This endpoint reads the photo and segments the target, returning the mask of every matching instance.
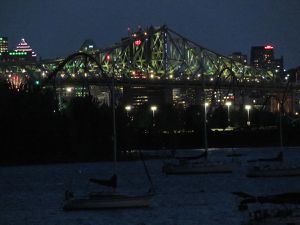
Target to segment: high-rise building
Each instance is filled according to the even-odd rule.
[[[274,47],[270,45],[266,45],[268,46],[255,46],[251,48],[250,65],[256,68],[270,70],[268,69],[273,69],[274,53]]]
[[[31,56],[30,55],[33,57],[36,57],[37,56],[35,52],[34,52],[30,46],[25,40],[26,39],[22,38],[18,45],[16,47],[14,51],[19,52],[25,52],[30,53],[27,55]]]
[[[6,37],[0,37],[0,53],[7,52],[8,52],[8,38]]]
[[[241,63],[242,64],[247,64],[247,55],[243,54],[240,52],[236,52],[232,53],[230,56],[229,54],[229,58],[230,58],[236,61]]]
[[[251,48],[250,65],[256,68],[268,70],[273,72],[276,77],[278,77],[282,76],[283,72],[283,57],[279,58],[280,59],[275,59],[274,54],[274,47],[271,45],[268,45],[264,46],[255,46]]]
[[[1,38],[0,36],[0,50],[1,48],[0,55],[0,61],[3,62],[11,62],[30,61],[36,61],[36,55],[35,53],[30,46],[26,43],[25,39],[21,39],[20,43],[18,44],[14,50],[15,51],[9,51],[8,48],[8,39],[3,37]]]
[[[86,40],[85,40],[83,44],[81,46],[79,50],[79,51],[83,51],[87,52],[91,51],[95,49],[95,45],[93,40],[89,39],[88,39]]]

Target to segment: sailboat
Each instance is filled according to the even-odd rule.
[[[299,210],[282,209],[278,210],[275,210],[275,212],[271,211],[270,213],[268,210],[261,210],[263,211],[258,210],[252,213],[250,213],[251,215],[249,220],[248,221],[244,221],[240,224],[243,225],[300,225],[299,219],[300,215],[300,211]]]
[[[246,154],[236,151],[233,147],[230,152],[226,153],[226,157],[238,157],[243,156]]]
[[[300,167],[298,166],[287,165],[281,164],[275,165],[267,165],[255,166],[249,169],[246,175],[248,177],[277,177],[296,176],[300,176]],[[281,102],[280,113],[279,125],[280,137],[280,151],[276,157],[272,158],[270,158],[260,159],[256,161],[262,161],[266,162],[275,161],[283,162],[283,147],[282,126],[282,122],[283,106],[283,102]]]
[[[287,192],[274,195],[260,196],[253,196],[249,194],[242,192],[233,192],[233,194],[238,196],[238,197],[242,198],[239,205],[239,210],[242,211],[248,210],[250,204],[252,205],[246,220],[242,222],[242,225],[285,225],[287,224],[300,225],[300,211],[298,207],[297,207],[300,203],[300,192]]]
[[[282,150],[276,155],[278,156],[268,158],[264,158],[254,159],[247,160],[247,162],[251,162],[249,163],[254,162],[279,162],[283,161],[283,154]]]
[[[232,192],[232,194],[233,194],[243,199],[244,200],[241,200],[239,207],[241,209],[246,209],[246,208],[242,206],[246,206],[249,204],[259,203],[260,204],[286,204],[300,204],[300,192],[287,192],[279,194],[273,195],[259,196],[255,196],[242,192]]]
[[[112,191],[108,192],[92,192],[83,197],[75,197],[73,193],[69,191],[65,191],[65,199],[63,207],[64,210],[74,210],[97,209],[108,209],[119,208],[146,207],[150,206],[151,201],[155,194],[152,181],[149,173],[145,163],[143,159],[142,160],[146,174],[151,186],[148,192],[144,194],[140,195],[131,195],[118,193],[116,190],[117,186],[117,177],[116,173],[117,153],[116,130],[115,107],[115,91],[114,78],[112,78],[112,86],[111,90],[112,96],[112,103],[113,125],[113,135],[114,165],[114,172],[111,178],[106,180],[91,178],[90,181],[91,182],[101,185],[112,187]]]
[[[207,132],[207,124],[206,111],[207,103],[205,103],[204,120],[204,142],[205,148],[204,153],[198,156],[194,157],[187,157],[179,159],[177,163],[171,163],[171,162],[163,164],[163,171],[167,174],[179,175],[182,174],[198,174],[221,173],[232,173],[232,172],[236,165],[234,163],[230,162],[219,162],[209,161],[207,160],[208,156]],[[199,161],[200,158],[203,158],[204,160]]]

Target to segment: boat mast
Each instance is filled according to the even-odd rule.
[[[113,123],[113,159],[114,163],[113,170],[114,174],[116,174],[117,166],[117,141],[116,128],[116,124],[115,107],[115,84],[114,67],[114,63],[113,61],[113,65],[112,82],[112,105]]]
[[[208,150],[207,135],[207,109],[208,103],[206,102],[204,102],[204,140],[205,150],[206,154]]]
[[[203,125],[204,133],[204,142],[205,154],[205,158],[207,158],[208,150],[207,132],[207,108],[209,104],[210,103],[206,102],[206,95],[204,83],[205,79],[204,81],[204,74],[202,74],[202,87],[204,103],[204,127]]]
[[[283,149],[283,142],[282,127],[282,122],[283,106],[283,102],[280,102],[280,106],[279,113],[280,111],[279,115],[280,119],[279,117],[279,124],[280,140],[280,149],[282,153]]]

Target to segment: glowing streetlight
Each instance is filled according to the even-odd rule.
[[[150,108],[153,114],[153,126],[155,126],[155,111],[157,111],[157,106],[153,105],[150,107]]]
[[[153,113],[153,118],[155,114],[155,111],[157,111],[157,106],[153,105],[154,106],[151,106],[150,110],[151,109]]]
[[[206,116],[207,112],[207,108],[209,105],[209,103],[207,102],[204,103],[205,115],[205,122],[207,122]]]
[[[225,105],[227,106],[228,110],[228,125],[230,122],[230,106],[233,104],[230,102],[226,102]]]
[[[129,116],[129,112],[130,112],[132,108],[131,105],[127,105],[126,104],[125,109],[127,113],[127,116]]]
[[[205,149],[206,153],[208,149],[207,138],[207,108],[209,105],[208,101],[207,103],[206,101],[204,104],[204,139]]]
[[[66,90],[68,93],[72,92],[72,87],[67,87]]]
[[[247,120],[247,125],[250,126],[250,113],[251,105],[245,105],[245,109],[247,110],[247,117],[248,115]]]

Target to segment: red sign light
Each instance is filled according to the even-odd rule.
[[[135,46],[140,46],[142,42],[142,41],[138,39],[139,40],[135,40],[134,43]]]
[[[109,54],[106,54],[105,59],[108,61],[110,61],[111,57]]]
[[[270,45],[267,45],[263,47],[265,48],[263,49],[268,50],[272,50],[274,47]]]

